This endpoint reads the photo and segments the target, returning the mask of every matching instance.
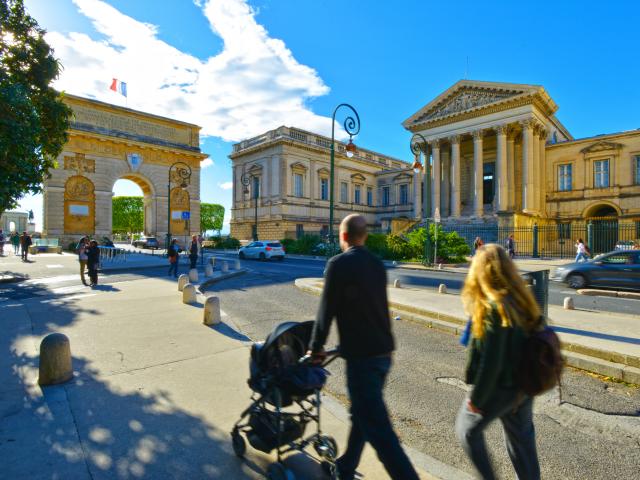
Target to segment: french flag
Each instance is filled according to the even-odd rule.
[[[127,85],[126,83],[121,81],[114,78],[113,78],[111,83],[110,90],[119,93],[125,97],[127,97]]]

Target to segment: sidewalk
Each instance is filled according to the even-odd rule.
[[[143,279],[104,286],[68,297],[29,300],[0,305],[0,315],[3,319],[0,356],[0,460],[3,478],[62,478],[85,479],[142,478],[193,478],[260,479],[274,457],[256,452],[249,445],[245,461],[238,460],[232,452],[229,432],[243,409],[249,405],[250,391],[247,386],[250,341],[233,327],[233,321],[223,313],[223,324],[215,328],[204,326],[202,304],[196,306],[183,304],[175,282],[162,279]],[[70,338],[75,379],[63,385],[41,388],[37,384],[38,347],[43,337],[50,332],[62,332]],[[342,449],[346,444],[348,413],[337,401],[328,398],[323,413],[323,430],[335,436]],[[298,479],[324,479],[316,460],[310,455],[294,454],[286,461]],[[367,448],[360,469],[367,479],[387,479],[374,453]],[[461,472],[436,462],[432,466],[445,474],[441,478],[471,478]],[[423,479],[437,478],[422,472]]]
[[[640,385],[640,316],[597,312],[582,310],[565,310],[560,306],[549,305],[550,322],[563,344],[563,349],[569,365]],[[404,319],[426,323],[429,327],[459,335],[464,327],[466,318],[459,295],[449,294],[441,294],[426,288],[397,288],[389,287],[388,292],[390,307],[394,316],[398,315]],[[296,280],[296,286],[302,290],[315,294],[320,294],[322,286],[322,279],[306,278]]]

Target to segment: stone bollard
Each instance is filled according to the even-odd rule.
[[[397,266],[397,261],[393,261],[392,264],[393,266]]]
[[[445,284],[440,284],[438,289],[438,293],[441,294],[446,294],[447,292],[447,288]]]
[[[213,268],[211,264],[207,264],[205,267],[205,277],[212,277],[213,275]]]
[[[212,267],[215,268],[216,258],[214,257],[210,257],[210,260],[209,260]]]
[[[193,268],[195,269],[190,269],[188,275],[189,281],[190,283],[194,283],[198,282],[198,273],[197,269]]]
[[[188,304],[192,304],[197,303],[197,293],[196,288],[193,284],[188,283],[184,286],[183,293],[183,303]]]
[[[564,309],[568,310],[572,310],[574,309],[574,305],[573,298],[571,297],[565,297],[564,300],[563,305]]]
[[[221,323],[220,303],[218,297],[208,297],[206,300],[204,310],[204,318],[203,323],[206,325],[215,325]]]
[[[179,291],[183,291],[184,286],[189,282],[189,278],[188,275],[184,274],[181,274],[178,279],[178,289]]]
[[[39,372],[38,384],[44,386],[57,384],[65,382],[71,379],[73,374],[69,339],[64,335],[60,333],[54,333],[46,336],[42,341],[40,345]]]
[[[223,261],[221,265],[221,272],[223,273],[227,273],[229,270],[229,266],[227,261]]]
[[[401,288],[401,283],[400,279],[395,279],[393,284],[394,288]]]
[[[442,270],[442,263],[439,263],[438,266],[438,270]]]
[[[235,268],[236,270],[240,270],[241,268],[241,264],[239,259],[236,259],[235,262]]]

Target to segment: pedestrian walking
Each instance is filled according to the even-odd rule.
[[[177,239],[172,239],[172,240],[167,251],[167,255],[169,260],[170,265],[168,273],[169,277],[172,275],[177,278],[178,274],[179,255],[180,249],[177,243]]]
[[[21,257],[24,262],[28,262],[28,250],[29,248],[32,244],[32,240],[30,235],[28,235],[26,231],[23,231],[23,233],[20,238],[21,253]]]
[[[508,254],[511,259],[513,260],[515,256],[515,242],[514,235],[510,234],[507,239],[505,245]]]
[[[474,241],[473,246],[473,253],[475,256],[475,252],[479,249],[484,245],[484,243],[481,238],[482,237],[477,236]]]
[[[353,480],[365,443],[370,442],[392,480],[418,480],[418,476],[402,447],[391,423],[383,396],[383,388],[392,363],[392,353],[395,347],[390,323],[386,288],[387,280],[385,267],[380,260],[369,252],[364,245],[367,237],[366,220],[362,215],[353,214],[346,217],[340,225],[339,238],[342,253],[330,259],[327,263],[323,293],[312,335],[309,353],[316,364],[325,357],[324,346],[334,317],[336,318],[340,344],[340,354],[346,361],[347,386],[351,403],[351,428],[346,451],[335,463],[341,480]]]
[[[203,265],[204,263],[204,255],[203,244],[204,238],[202,234],[199,234],[198,237],[198,243],[200,260],[200,264]]]
[[[86,281],[85,274],[85,270],[87,269],[88,259],[88,251],[90,246],[88,237],[83,237],[78,244],[76,249],[80,266],[80,276],[81,280],[84,285],[89,285]]]
[[[496,478],[485,446],[483,431],[493,421],[499,418],[502,424],[508,453],[519,480],[540,480],[540,473],[533,420],[533,399],[521,392],[517,386],[518,369],[525,340],[529,333],[540,326],[542,319],[538,305],[505,250],[497,244],[491,244],[479,249],[473,259],[462,292],[462,298],[466,312],[471,318],[471,337],[466,372],[466,383],[472,385],[472,389],[459,410],[455,427],[457,438],[483,480],[492,480]]]
[[[14,250],[14,255],[19,255],[20,247],[20,236],[18,232],[14,231],[11,236],[11,242],[13,246]]]
[[[87,255],[88,259],[87,262],[88,270],[90,281],[90,286],[93,287],[98,285],[98,273],[100,254],[97,240],[92,240],[89,244],[87,251]]]
[[[0,256],[4,256],[4,252],[5,236],[2,229],[0,229]]]
[[[576,248],[576,253],[575,262],[577,263],[582,261],[586,261],[588,258],[588,249],[586,245],[584,243],[582,238],[579,238],[575,244]]]
[[[189,247],[190,270],[196,268],[197,261],[199,252],[199,246],[196,234],[192,236],[192,241]]]

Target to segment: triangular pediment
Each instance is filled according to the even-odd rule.
[[[356,173],[351,175],[351,179],[354,180],[361,181],[365,181],[365,177],[361,174],[360,173]]]
[[[417,126],[449,118],[455,118],[469,113],[478,112],[495,107],[507,105],[515,100],[538,96],[547,106],[550,114],[558,108],[541,86],[521,84],[461,80],[444,92],[402,123],[408,129]]]
[[[623,145],[618,143],[605,141],[600,141],[582,149],[580,153],[594,153],[598,152],[616,150],[622,148]]]

